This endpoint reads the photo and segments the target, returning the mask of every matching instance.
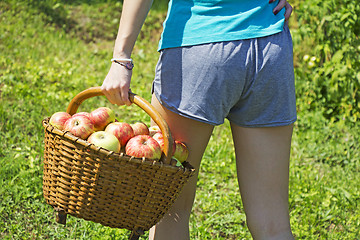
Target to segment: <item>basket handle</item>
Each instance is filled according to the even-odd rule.
[[[129,100],[138,106],[146,112],[154,121],[159,127],[163,134],[164,138],[164,157],[163,162],[170,165],[172,156],[173,142],[172,136],[169,128],[166,122],[152,105],[144,99],[137,95],[129,91]],[[81,103],[85,100],[92,97],[105,95],[102,92],[100,87],[91,87],[77,94],[71,101],[68,106],[67,111],[71,116],[76,113]]]

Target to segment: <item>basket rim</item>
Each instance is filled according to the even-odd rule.
[[[167,164],[162,161],[143,157],[144,158],[139,158],[128,155],[124,153],[117,153],[95,145],[73,135],[68,131],[64,131],[52,126],[49,122],[50,117],[46,117],[42,120],[42,124],[45,130],[65,138],[73,142],[81,145],[88,149],[90,149],[107,157],[113,157],[135,163],[140,164],[145,164],[159,167],[160,168],[164,167],[169,168],[175,170],[186,172],[190,171],[189,175],[193,175],[195,169],[189,162],[185,161],[182,163],[183,167]]]

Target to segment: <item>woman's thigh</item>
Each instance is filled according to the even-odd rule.
[[[249,228],[255,239],[263,239],[268,234],[291,234],[289,221],[288,206],[289,165],[290,150],[293,125],[277,127],[257,128],[245,128],[232,124],[232,129],[237,162],[237,167],[239,186]]]
[[[198,173],[202,157],[211,135],[213,129],[212,125],[181,116],[173,112],[162,106],[154,95],[152,99],[152,104],[163,117],[169,126],[174,139],[184,142],[189,147],[189,156],[187,160],[196,170],[195,174],[190,178],[188,182],[183,188],[180,194],[169,211],[164,217],[150,232],[150,239],[154,239],[155,236],[157,240],[166,239],[178,239],[183,240],[189,238],[189,219],[195,196]]]

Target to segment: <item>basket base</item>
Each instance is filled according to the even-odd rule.
[[[59,207],[55,207],[54,209],[56,218],[56,222],[60,224],[66,225],[67,214],[66,213],[63,209]],[[138,240],[141,235],[144,235],[144,230],[140,228],[137,228],[132,231],[130,237],[129,235],[129,240]]]
[[[67,215],[65,211],[61,208],[59,207],[55,207],[54,210],[55,210],[56,222],[60,224],[66,225],[66,219]]]
[[[129,238],[129,240],[138,240],[140,236],[144,234],[144,231],[140,228],[136,228],[138,229],[134,229],[131,234]]]

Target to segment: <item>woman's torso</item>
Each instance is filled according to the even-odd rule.
[[[230,41],[268,36],[282,31],[284,22],[284,9],[275,16],[272,11],[279,1],[269,4],[268,0],[170,0],[167,18],[163,24],[164,28],[159,45],[159,50],[166,48],[195,45],[213,42]]]

